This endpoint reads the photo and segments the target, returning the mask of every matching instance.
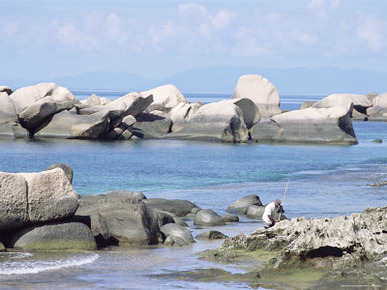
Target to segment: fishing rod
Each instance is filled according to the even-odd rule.
[[[289,181],[287,181],[285,189],[284,194],[281,205],[283,207],[284,204],[287,191],[290,179],[287,180]],[[282,219],[281,218],[281,216],[282,212],[280,208],[279,216],[278,220]]]

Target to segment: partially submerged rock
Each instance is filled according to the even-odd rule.
[[[235,201],[227,208],[227,212],[234,213],[242,214],[246,214],[250,206],[254,205],[258,206],[262,206],[262,203],[260,199],[257,195],[252,194],[252,195],[245,196]]]
[[[184,245],[187,245],[194,242],[194,241],[193,237],[191,233],[187,228],[177,224],[173,223],[169,223],[160,228],[160,230],[166,237],[167,238],[176,238],[180,239],[184,241]],[[177,243],[181,246],[182,244],[181,242]],[[168,245],[168,243],[170,243],[171,242],[166,240]],[[174,241],[180,241],[175,239]],[[172,244],[169,245],[173,245],[173,242]]]
[[[144,200],[141,202],[152,208],[172,213],[179,217],[183,217],[192,212],[193,210],[198,208],[195,204],[191,202],[186,200],[170,199],[155,198],[151,198],[149,199]]]
[[[196,239],[203,240],[211,240],[224,239],[228,237],[224,234],[218,231],[210,230],[212,231],[207,231],[201,234],[196,236]]]
[[[350,116],[351,108],[344,106],[338,106],[329,108],[308,108],[301,110],[292,111],[277,115],[261,123],[256,124],[251,130],[252,140],[259,142],[281,142],[304,143],[344,144],[357,144],[357,141]]]
[[[54,223],[42,225],[36,225],[27,227],[20,230],[9,232],[6,241],[7,247],[11,248],[27,250],[38,250],[42,251],[53,250],[96,250],[96,243],[93,235],[90,229],[85,225],[81,223],[71,222],[65,222],[63,223]]]
[[[80,221],[90,226],[99,246],[104,246],[113,244],[146,245],[157,244],[159,235],[159,219],[161,216],[152,211],[147,205],[140,203],[146,198],[143,194],[138,192],[118,191],[112,191],[105,195],[89,195],[81,196],[79,203],[79,207],[75,215],[75,220]]]
[[[225,222],[223,218],[211,209],[203,209],[199,211],[198,211],[195,217],[194,222],[195,225],[204,226],[221,226],[225,225]]]

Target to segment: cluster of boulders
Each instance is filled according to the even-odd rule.
[[[0,172],[0,248],[30,249],[39,250],[60,250],[67,249],[90,250],[113,245],[130,245],[134,246],[164,244],[170,246],[181,246],[188,245],[195,241],[186,221],[191,220],[196,227],[203,227],[222,226],[229,222],[239,222],[239,216],[234,214],[220,215],[210,209],[202,209],[191,202],[184,200],[170,200],[157,198],[147,199],[143,193],[128,191],[111,191],[106,194],[79,196],[72,187],[73,171],[67,164],[54,164],[44,171],[31,173],[14,173]],[[264,208],[258,196],[247,196],[233,203],[227,210],[231,213],[246,214],[247,210],[241,210],[252,206]],[[223,239],[226,235],[214,230],[210,230],[200,235],[196,239]],[[260,219],[262,215],[257,215],[253,217]]]
[[[216,256],[221,256],[223,252],[236,249],[251,252],[255,251],[276,253],[276,257],[268,262],[266,266],[280,269],[297,267],[330,268],[336,268],[352,266],[360,266],[365,263],[385,261],[387,254],[387,207],[378,207],[376,208],[368,208],[362,213],[354,213],[349,216],[342,216],[334,218],[313,219],[295,218],[283,221],[268,229],[260,229],[248,235],[240,234],[232,238],[227,238],[216,252]]]
[[[316,103],[303,104],[302,109],[284,113],[280,109],[280,97],[276,88],[270,81],[259,75],[242,75],[238,81],[235,90],[230,99],[206,104],[198,102],[190,103],[174,85],[161,86],[145,92],[131,92],[113,101],[93,95],[85,100],[78,100],[68,89],[53,83],[42,83],[32,86],[21,88],[15,91],[5,86],[0,87],[0,137],[59,138],[120,140],[159,139],[163,138],[178,139],[211,140],[230,142],[246,142],[250,140],[258,142],[294,142],[357,144],[350,117],[374,120],[387,120],[387,94],[377,95],[332,95]]]
[[[301,109],[310,108],[329,108],[339,106],[344,106],[348,108],[352,107],[351,111],[350,116],[353,120],[358,120],[387,121],[387,92],[379,95],[376,93],[372,93],[367,95],[355,94],[332,94],[316,102],[305,102],[302,104]]]

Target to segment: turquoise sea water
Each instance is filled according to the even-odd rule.
[[[190,200],[202,208],[210,208],[223,215],[229,204],[241,197],[256,193],[265,204],[276,198],[282,199],[286,182],[290,180],[285,202],[286,214],[289,218],[303,216],[310,218],[330,217],[362,211],[369,206],[387,206],[387,187],[371,187],[371,183],[387,180],[387,122],[353,122],[359,144],[349,146],[299,145],[275,144],[271,145],[254,143],[242,144],[233,144],[169,140],[157,140],[104,142],[72,140],[16,141],[0,140],[0,171],[13,172],[30,172],[43,170],[53,163],[66,163],[74,169],[74,189],[81,194],[96,194],[118,189],[141,191],[149,198],[158,197]],[[82,255],[70,254],[58,257],[42,257],[33,252],[21,257],[13,253],[0,254],[0,285],[10,287],[29,287],[32,280],[32,289],[42,286],[90,288],[188,288],[203,289],[245,287],[241,285],[185,282],[162,278],[149,282],[149,274],[163,274],[179,270],[215,266],[208,262],[200,261],[194,256],[198,251],[218,246],[219,242],[199,242],[187,248],[173,249],[164,247],[152,249],[119,249]],[[217,229],[231,236],[241,232],[248,233],[263,225],[258,221],[241,216],[241,223],[228,225]],[[320,99],[322,96],[287,96],[281,98],[281,108],[288,110],[298,109],[303,101]],[[211,102],[230,97],[225,95],[185,95],[189,101]],[[124,94],[101,92],[98,94],[112,99]],[[76,92],[80,99],[88,96],[90,92]],[[206,229],[195,228],[191,225],[194,236]],[[371,142],[379,137],[384,143]],[[171,262],[170,255],[177,257]]]

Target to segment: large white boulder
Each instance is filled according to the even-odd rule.
[[[153,101],[147,109],[148,112],[155,110],[158,110],[167,112],[180,103],[187,102],[184,96],[176,86],[168,84],[141,93],[141,95],[146,96],[152,94],[153,96]]]
[[[21,227],[29,224],[61,220],[73,216],[78,206],[78,195],[73,189],[70,181],[66,175],[63,169],[59,168],[54,169],[41,172],[25,173],[12,173],[0,172],[0,230],[5,229]]]
[[[110,119],[109,117],[110,111],[103,111],[87,115],[79,115],[70,113],[67,109],[54,115],[39,131],[34,134],[34,137],[39,138],[45,138],[86,139],[96,139],[103,138],[109,129]]]
[[[7,92],[8,90],[4,89],[6,92],[0,92],[0,137],[15,138],[23,138],[28,137],[29,133],[20,125],[18,115],[17,117],[16,111],[14,105]]]
[[[320,100],[312,105],[312,107],[317,108],[328,108],[338,106],[348,106],[348,107],[352,104],[356,107],[362,107],[366,108],[371,106],[372,104],[371,100],[369,99],[367,95],[355,94],[332,94]]]
[[[242,110],[236,105],[228,100],[224,100],[216,103],[210,103],[202,106],[194,113],[187,118],[185,122],[180,124],[181,128],[172,133],[168,134],[169,138],[201,140],[213,140],[229,142],[247,142],[249,135],[248,130],[244,122]]]
[[[259,114],[262,116],[273,116],[282,112],[279,107],[280,103],[280,99],[278,91],[274,85],[267,79],[259,75],[253,74],[248,75],[244,75],[240,77],[237,84],[232,96],[232,99],[241,99],[246,98],[251,100],[255,103],[259,110]]]
[[[367,108],[367,113],[369,116],[369,120],[380,121],[387,121],[387,93],[384,93],[379,95],[373,99],[372,108],[371,106],[368,110]]]
[[[16,111],[13,102],[10,98],[8,94],[5,92],[0,92],[0,123],[17,122],[18,122],[18,119]]]
[[[131,115],[135,117],[142,112],[151,104],[153,100],[152,94],[144,95],[137,93],[130,93],[126,95],[106,104],[102,103],[100,105],[88,106],[84,108],[79,109],[78,113],[83,115],[87,115],[103,111],[109,111],[112,118],[113,119],[121,118],[126,116]]]
[[[368,117],[365,115],[367,109],[372,106],[372,102],[368,95],[354,94],[332,94],[315,103],[310,107],[317,108],[329,108],[337,106],[345,106],[349,108],[353,106],[352,112],[350,113],[352,118],[361,118],[365,119]]]
[[[53,115],[63,110],[68,110],[73,108],[76,104],[80,104],[78,99],[66,88],[58,86],[54,83],[41,83],[36,85],[22,88],[17,90],[10,95],[10,99],[14,102],[15,110],[20,120],[20,124],[33,135],[40,125]]]
[[[256,124],[251,130],[251,135],[253,140],[259,142],[283,142],[306,143],[322,143],[353,144],[357,143],[350,116],[351,108],[344,106],[337,106],[330,108],[309,108],[301,110],[297,110],[277,115],[263,122]]]
[[[21,88],[12,93],[10,96],[15,105],[16,111],[18,114],[28,107],[33,105],[36,102],[50,95],[56,104],[59,110],[70,109],[75,106],[74,105],[79,103],[79,101],[67,88],[61,87],[54,83],[41,83],[36,85]]]
[[[169,116],[172,121],[172,126],[171,131],[174,132],[178,131],[183,128],[184,125],[192,116],[203,104],[199,102],[191,103],[185,102],[181,102],[170,110],[168,114]]]

